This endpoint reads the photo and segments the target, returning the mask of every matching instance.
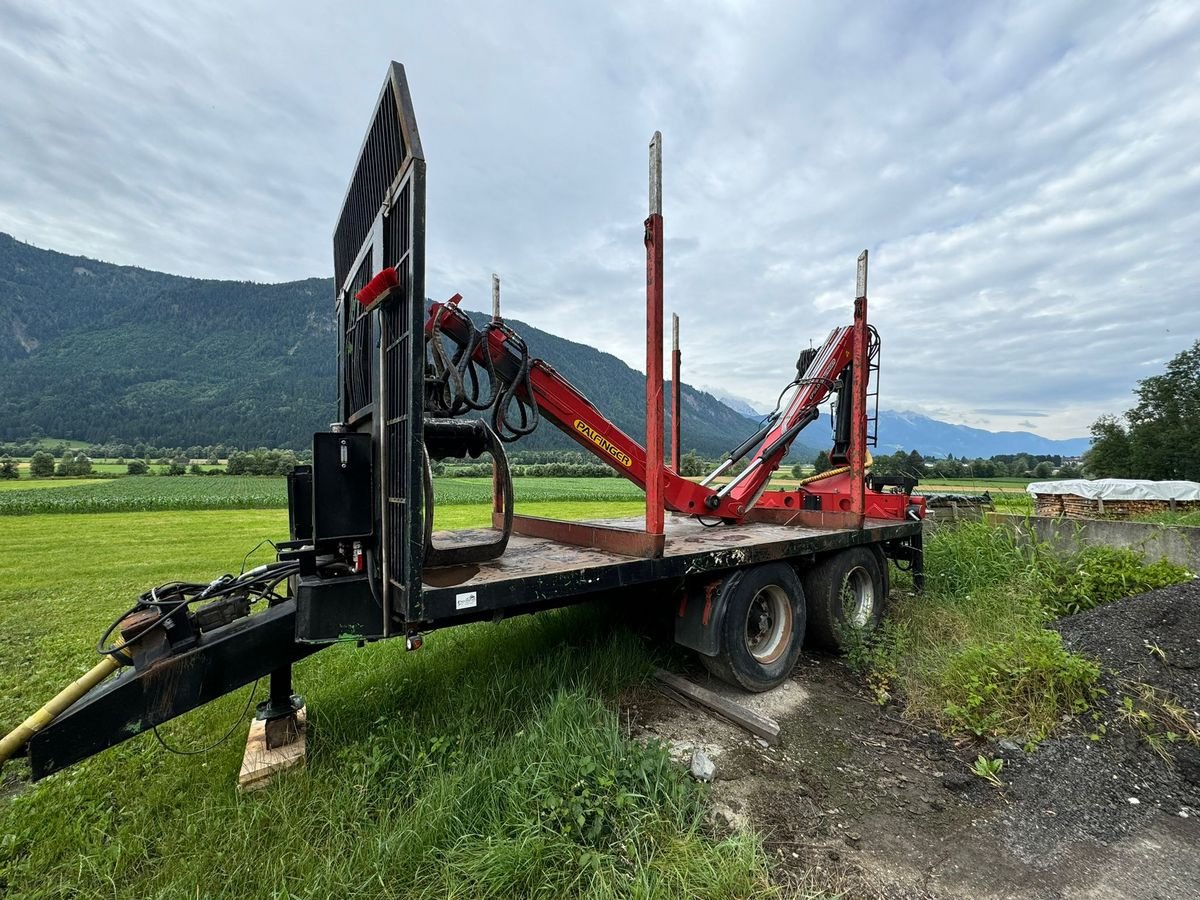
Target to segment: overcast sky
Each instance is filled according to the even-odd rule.
[[[328,3],[64,3],[3,0],[0,13],[0,230],[40,246],[179,274],[271,281],[332,274],[330,234],[389,59],[406,65],[428,164],[428,289],[436,299],[461,291],[470,308],[488,308],[491,271],[503,274],[505,314],[611,352],[643,370],[646,143],[655,129],[663,130],[667,308],[683,317],[684,379],[771,405],[799,350],[850,318],[856,253],[870,248],[872,317],[883,336],[883,405],[995,430],[1022,428],[1052,437],[1078,436],[1098,414],[1128,408],[1133,386],[1200,335],[1200,3],[1175,3],[528,3],[362,3],[343,13]]]

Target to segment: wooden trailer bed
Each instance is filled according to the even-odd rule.
[[[496,612],[526,605],[565,605],[568,597],[710,572],[718,572],[780,559],[804,559],[854,545],[907,540],[921,535],[921,523],[866,519],[862,527],[823,528],[759,523],[706,527],[694,518],[680,516],[667,518],[665,549],[662,559],[642,559],[549,539],[513,534],[503,556],[485,563],[424,569],[422,595],[425,619],[438,624],[492,617]],[[434,533],[434,544],[440,547],[477,544],[486,541],[489,533],[485,528]],[[598,526],[638,528],[641,519],[621,519],[584,523]]]

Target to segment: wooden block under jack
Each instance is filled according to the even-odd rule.
[[[267,747],[266,722],[257,718],[252,721],[247,740],[247,744],[238,779],[238,787],[243,791],[255,790],[265,786],[276,773],[303,764],[306,753],[306,708],[302,707],[295,712],[297,736],[291,743],[272,748]]]

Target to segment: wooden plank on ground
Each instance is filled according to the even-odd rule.
[[[672,673],[660,669],[655,671],[655,678],[661,683],[686,698],[696,702],[772,744],[776,742],[780,733],[780,726],[773,720],[752,711],[737,703],[710,690]]]
[[[247,738],[247,744],[238,781],[239,788],[244,791],[256,790],[265,786],[277,773],[304,763],[306,754],[306,709],[302,707],[296,713],[298,732],[296,740],[289,744],[275,748],[267,748],[264,720],[253,719]]]

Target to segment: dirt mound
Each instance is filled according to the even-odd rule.
[[[1185,583],[1154,591],[1059,620],[1054,625],[1070,648],[1094,659],[1106,669],[1117,671],[1124,678],[1143,682],[1174,695],[1189,709],[1200,709],[1200,578]]]

